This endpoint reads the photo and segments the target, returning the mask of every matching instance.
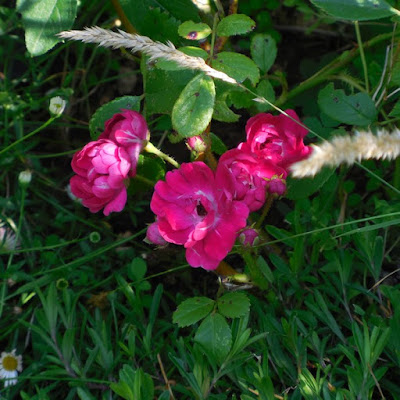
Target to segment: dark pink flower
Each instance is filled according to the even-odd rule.
[[[256,153],[252,153],[239,149],[232,149],[223,154],[219,161],[216,174],[223,176],[225,180],[232,179],[234,187],[234,200],[243,201],[248,207],[251,212],[257,210],[262,207],[266,199],[266,192],[276,193],[281,195],[285,192],[286,186],[284,180],[288,173],[282,168],[274,164],[270,160],[263,158],[257,158]]]
[[[234,187],[231,179],[226,180],[225,176],[216,177],[213,171],[202,162],[184,163],[179,169],[166,173],[166,180],[157,182],[150,206],[152,210],[157,216],[159,233],[167,242],[183,245],[186,249],[186,258],[191,267],[201,267],[208,270],[216,269],[219,264],[233,247],[238,232],[246,225],[246,221],[249,211],[247,206],[242,202],[233,200],[233,193]]]
[[[115,114],[112,118],[106,121],[104,132],[99,137],[99,139],[108,139],[114,141],[122,147],[124,147],[128,154],[130,159],[131,167],[130,176],[135,176],[136,172],[136,168],[140,152],[142,151],[148,140],[148,136],[149,136],[147,124],[142,115],[135,111],[127,110],[123,110],[123,112]]]
[[[309,131],[281,113],[278,117],[268,113],[260,113],[249,119],[246,126],[247,141],[238,146],[239,148],[256,154],[260,157],[261,156],[286,169],[293,163],[307,157],[311,151],[311,147],[304,145],[303,139]],[[294,110],[286,110],[286,113],[296,120],[300,121]]]
[[[118,212],[124,208],[127,198],[126,187],[124,181],[127,177],[131,166],[130,160],[126,150],[110,140],[102,139],[88,143],[82,150],[74,154],[71,165],[73,170],[77,174],[70,179],[71,191],[75,196],[81,199],[84,206],[88,207],[91,212],[97,212],[104,207],[104,215],[108,215],[114,211]]]

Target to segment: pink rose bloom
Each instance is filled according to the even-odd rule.
[[[148,140],[148,129],[147,124],[142,115],[135,111],[127,110],[123,110],[124,112],[115,114],[112,118],[106,121],[104,132],[99,137],[99,139],[108,139],[114,141],[126,150],[129,156],[131,167],[130,176],[136,176],[136,168],[140,152],[142,151]]]
[[[255,211],[261,208],[265,202],[266,198],[266,191],[282,195],[286,189],[285,180],[287,173],[284,169],[274,164],[270,160],[263,158],[258,158],[255,154],[239,149],[232,149],[223,154],[219,161],[216,174],[223,176],[225,180],[232,179],[234,188],[234,200],[243,201],[248,207],[251,212]]]
[[[186,249],[186,258],[191,267],[201,267],[207,270],[215,270],[232,248],[239,231],[246,226],[246,220],[249,212],[248,208],[243,202],[235,201],[232,196],[234,188],[230,179],[226,180],[224,176],[216,177],[213,171],[202,162],[183,163],[180,168],[166,173],[166,180],[157,182],[150,206],[153,212],[157,215],[159,233],[167,242],[183,245]]]
[[[128,154],[124,148],[120,147],[110,140],[102,139],[88,143],[82,150],[74,154],[71,165],[76,175],[71,178],[70,183],[72,194],[82,200],[82,204],[94,213],[104,208],[104,215],[109,215],[112,211],[119,212],[124,208],[127,198],[126,187],[124,181],[127,178],[131,165]]]
[[[307,157],[311,152],[311,147],[304,145],[303,140],[308,131],[289,118],[282,114],[277,116],[267,113],[260,113],[249,119],[246,125],[247,142],[241,143],[238,148],[254,153],[261,157],[261,156],[286,169],[292,164]],[[301,121],[294,110],[286,110],[286,113],[298,121]]]

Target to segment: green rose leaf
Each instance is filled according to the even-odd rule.
[[[191,79],[196,75],[195,71],[186,69],[187,70],[174,71],[170,70],[168,71],[156,68],[149,68],[146,61],[146,57],[142,57],[141,69],[144,81],[146,96],[146,115],[149,116],[153,114],[171,114],[173,106],[184,88]]]
[[[198,47],[192,46],[184,46],[177,49],[179,50],[187,55],[194,57],[199,57],[204,59],[205,61],[208,57],[208,53],[204,50]]]
[[[311,0],[312,3],[320,8],[327,13],[339,19],[352,20],[356,20],[360,21],[377,19],[386,17],[399,14],[384,0]]]
[[[225,294],[218,299],[217,302],[219,312],[226,317],[231,318],[236,318],[240,317],[244,315],[248,312],[250,307],[250,303],[248,297],[242,292],[231,292]]]
[[[277,47],[275,39],[273,39],[271,35],[265,34],[256,34],[252,39],[250,49],[252,58],[257,65],[261,71],[266,72],[271,68],[275,61],[277,54]]]
[[[201,22],[197,8],[191,0],[142,0],[138,1],[126,0],[120,0],[119,2],[124,12],[128,19],[141,35],[149,36],[154,40],[159,40],[163,42],[170,40],[177,44],[181,40],[177,31],[181,22],[189,20],[197,22]]]
[[[365,126],[370,124],[375,121],[377,113],[374,103],[367,93],[359,93],[347,96],[343,90],[335,90],[332,82],[319,92],[318,97],[318,104],[321,110],[332,119],[347,124],[352,125]]]
[[[232,344],[232,332],[226,320],[222,315],[216,313],[210,315],[202,322],[197,331],[194,340],[203,347],[205,351],[209,352],[217,362],[222,363],[229,352]]]
[[[394,117],[400,117],[400,101],[397,101],[389,115],[389,116]]]
[[[204,297],[196,297],[185,300],[181,303],[173,314],[173,322],[178,324],[179,327],[183,327],[191,325],[197,322],[207,316],[212,310],[214,306],[214,300]]]
[[[254,28],[256,24],[251,18],[246,15],[242,14],[232,14],[222,19],[219,23],[217,27],[217,36],[230,36],[242,34],[245,34],[249,32]]]
[[[226,73],[226,74],[240,82],[243,82],[247,77],[255,86],[260,78],[260,73],[258,68],[256,64],[249,58],[241,54],[230,52],[222,52],[217,54],[217,55],[213,61],[212,66],[216,69]]]
[[[256,92],[270,102],[273,103],[275,102],[275,93],[270,81],[266,80],[261,80],[257,87]],[[256,107],[259,112],[266,112],[272,109],[273,108],[269,104],[256,102]]]
[[[319,173],[315,177],[299,179],[288,176],[287,181],[287,190],[286,197],[292,200],[297,200],[311,196],[314,193],[328,180],[335,170],[331,168],[325,168]]]
[[[31,56],[38,56],[44,54],[60,41],[55,35],[71,28],[75,19],[77,10],[77,0],[43,0],[39,1],[25,0],[17,0],[17,11],[22,14],[22,19],[25,30],[26,47]]]
[[[113,117],[113,115],[120,112],[124,109],[139,111],[141,98],[140,96],[124,96],[116,99],[110,102],[105,104],[99,108],[95,112],[90,120],[89,125],[90,135],[93,140],[97,140],[98,137],[104,129],[104,125],[107,120]]]
[[[172,71],[188,69],[176,62],[172,60],[166,60],[162,58],[159,58],[155,64],[157,68],[162,69],[166,71]],[[208,53],[204,50],[200,48],[192,46],[185,46],[185,47],[178,48],[180,51],[192,57],[199,57],[204,59],[204,60],[208,57]]]
[[[226,146],[220,138],[216,135],[211,132],[210,131],[211,143],[211,147],[212,151],[219,155],[221,155],[227,151],[228,150]]]
[[[213,80],[209,77],[203,74],[199,74],[192,79],[183,90],[176,102],[172,111],[172,121],[173,127],[177,130],[179,134],[185,137],[191,137],[202,133],[208,125],[212,117],[215,99],[215,86]]]
[[[240,119],[240,115],[236,114],[230,109],[229,108],[226,103],[226,100],[221,99],[217,99],[215,103],[215,106],[213,114],[213,119],[223,122],[236,122]]]
[[[207,24],[203,23],[196,23],[192,21],[187,21],[185,22],[179,26],[178,30],[178,34],[183,37],[190,40],[200,40],[205,38],[209,36],[212,31],[210,27]]]

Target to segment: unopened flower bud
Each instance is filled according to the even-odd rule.
[[[55,117],[59,117],[63,112],[66,106],[66,101],[62,98],[60,96],[56,96],[56,97],[51,98],[49,108],[50,113]]]
[[[239,242],[245,246],[249,246],[251,247],[257,245],[259,241],[259,236],[258,232],[254,229],[249,228],[251,229],[246,229],[240,233],[239,238]]]
[[[189,150],[193,151],[197,153],[201,153],[206,151],[207,145],[206,141],[204,140],[202,136],[193,136],[189,138],[188,138],[186,143]]]
[[[158,226],[158,222],[154,222],[153,224],[149,225],[147,230],[146,237],[144,240],[146,243],[153,244],[160,246],[163,246],[167,244],[166,240],[162,237],[159,231]]]
[[[267,191],[270,193],[278,195],[276,196],[281,196],[285,194],[286,190],[286,180],[283,178],[275,175],[271,178],[267,180],[268,184],[267,187]]]
[[[20,173],[18,179],[19,182],[21,186],[26,187],[28,186],[31,181],[32,177],[32,174],[30,170],[26,170],[21,172]]]

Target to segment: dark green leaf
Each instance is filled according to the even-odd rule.
[[[145,274],[146,274],[147,268],[146,262],[141,258],[137,257],[133,259],[131,263],[128,267],[127,273],[129,278],[133,281],[138,281],[144,278]]]
[[[197,322],[202,319],[209,314],[212,310],[214,306],[214,300],[204,297],[195,297],[186,300],[181,303],[173,314],[173,322],[178,324],[179,327],[183,327],[191,325]]]
[[[141,68],[145,82],[146,102],[146,112],[147,116],[154,114],[171,114],[173,106],[180,94],[187,84],[194,76],[195,72],[191,70],[170,71],[165,71],[157,68],[149,69],[143,57]]]
[[[215,105],[213,115],[213,119],[223,122],[236,122],[240,119],[240,115],[234,113],[227,105],[225,100],[221,99],[217,99],[215,103]]]
[[[90,135],[93,140],[97,140],[98,137],[104,129],[104,125],[107,120],[113,117],[114,114],[122,112],[122,110],[126,109],[130,110],[139,111],[141,98],[140,96],[122,96],[124,97],[117,98],[110,102],[105,104],[96,110],[89,122]]]
[[[77,0],[42,0],[38,1],[26,0],[17,0],[17,11],[22,14],[22,19],[25,30],[25,37],[27,49],[32,56],[38,56],[44,54],[60,41],[55,35],[60,32],[71,28],[76,17],[77,5]]]
[[[288,176],[287,181],[287,190],[286,197],[292,200],[296,200],[310,196],[318,190],[329,178],[333,173],[334,169],[329,168],[325,168],[313,178],[307,178],[299,179]]]
[[[400,117],[400,101],[397,101],[395,105],[389,115],[389,116],[394,117]]]
[[[245,34],[251,31],[255,26],[255,22],[251,18],[246,15],[242,14],[232,14],[222,19],[219,23],[217,27],[217,36],[231,36],[241,34]]]
[[[259,81],[260,75],[259,70],[256,64],[249,58],[241,54],[230,52],[222,52],[217,55],[213,61],[212,66],[216,69],[226,73],[226,74],[235,79],[239,82],[243,82],[247,78],[255,85]]]
[[[145,192],[149,190],[153,184],[159,180],[164,178],[166,169],[165,162],[158,157],[152,155],[146,154],[140,154],[139,159],[137,166],[137,175],[138,177],[131,181],[128,187],[128,194],[131,195],[135,193],[141,192]],[[144,180],[139,178],[139,176],[148,180],[148,183]]]
[[[217,302],[219,312],[226,317],[231,318],[237,318],[247,313],[250,307],[250,303],[248,297],[242,292],[231,292],[225,294],[218,299]]]
[[[269,283],[273,283],[274,281],[274,276],[271,269],[268,264],[266,260],[261,256],[260,255],[257,259],[256,264],[257,262],[257,266],[268,281]]]
[[[347,96],[343,90],[335,90],[332,82],[323,89],[318,93],[318,103],[321,110],[326,114],[333,119],[346,124],[364,126],[368,125],[375,121],[377,113],[374,103],[367,93],[359,93]]]
[[[207,127],[212,117],[215,98],[215,88],[213,80],[209,77],[203,74],[199,74],[190,81],[180,95],[173,108],[172,113],[172,121],[173,127],[177,130],[179,134],[185,137],[191,137],[202,133]]]
[[[274,63],[277,55],[277,47],[275,39],[273,39],[271,35],[265,34],[256,34],[251,41],[251,45],[250,49],[252,58],[257,65],[260,69],[264,73],[268,71]]]
[[[354,20],[372,20],[387,17],[392,15],[396,15],[393,8],[384,0],[311,0],[312,3],[320,8],[327,13],[339,19]]]
[[[232,343],[232,332],[226,320],[222,315],[216,313],[210,315],[202,322],[197,331],[194,340],[202,346],[204,350],[208,352],[221,364],[229,353]]]
[[[128,0],[120,0],[121,7],[129,20],[139,33],[150,37],[155,40],[159,40],[163,42],[170,40],[175,42],[180,40],[177,30],[181,22],[189,20],[196,22],[200,22],[198,11],[196,7],[191,0],[140,0],[136,1]]]
[[[273,88],[271,84],[268,80],[261,80],[257,87],[256,92],[262,97],[263,97],[270,102],[273,103],[275,102],[275,93]],[[273,108],[269,104],[256,102],[255,104],[258,111],[261,112],[265,112],[270,110]]]
[[[220,138],[214,134],[210,132],[211,140],[211,150],[217,154],[217,155],[221,155],[227,151],[227,147],[226,146]]]

